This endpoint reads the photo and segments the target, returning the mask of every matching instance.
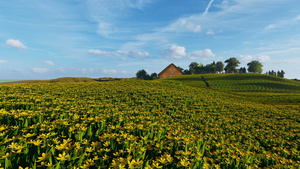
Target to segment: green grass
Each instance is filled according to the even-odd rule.
[[[300,82],[296,81],[274,76],[262,74],[247,73],[245,74],[211,74],[193,75],[177,76],[165,79],[159,79],[165,81],[177,81],[192,87],[202,87],[206,86],[213,90],[216,90],[224,92],[233,97],[245,100],[253,101],[261,103],[274,104],[289,104],[296,105],[300,103]]]
[[[163,80],[174,80],[179,81],[191,86],[208,86],[214,89],[218,89],[223,91],[232,92],[259,92],[282,93],[300,93],[300,84],[299,82],[283,78],[262,74],[247,73],[245,74],[213,74],[193,75],[177,76]]]

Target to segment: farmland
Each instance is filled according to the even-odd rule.
[[[300,168],[300,83],[281,78],[255,74],[235,75],[207,75],[191,75],[151,81],[133,80],[124,80],[104,82],[50,83],[9,84],[0,86],[0,168],[86,168],[257,168]]]

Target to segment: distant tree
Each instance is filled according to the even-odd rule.
[[[195,74],[195,68],[190,68],[189,71],[191,74]]]
[[[239,70],[239,73],[246,73],[246,68],[245,67],[241,67]]]
[[[199,68],[199,64],[196,62],[192,62],[189,66],[189,72],[192,74],[196,74],[196,69],[197,71],[197,75],[199,73],[199,69],[198,71]]]
[[[210,65],[211,74],[212,73],[216,73],[217,71],[217,69],[215,61],[213,61]]]
[[[158,79],[158,74],[154,72],[154,74],[153,72],[150,76],[150,79],[153,80]]]
[[[278,71],[277,74],[278,77],[284,77],[285,72],[282,70],[280,71]]]
[[[150,77],[147,72],[143,69],[141,70],[140,70],[136,73],[136,77],[137,79],[148,80],[150,79]]]
[[[182,73],[184,69],[179,66],[177,66],[177,70],[178,68]]]
[[[247,64],[248,68],[248,70],[247,68],[248,72],[255,73],[262,73],[262,69],[263,65],[258,61],[252,61]]]
[[[214,62],[210,64],[208,64],[204,67],[202,69],[202,73],[216,73],[217,72],[216,63]]]
[[[191,74],[189,70],[187,69],[186,68],[183,72],[185,75],[190,74]]]
[[[240,62],[240,61],[233,57],[231,58],[230,58],[226,60],[225,59],[225,63],[227,63],[227,64],[225,68],[226,73],[234,73],[237,66],[239,66]]]
[[[196,62],[192,62],[189,66],[189,68],[194,68],[199,67],[199,64]]]
[[[222,61],[218,61],[216,64],[216,69],[220,74],[224,69],[224,63]]]

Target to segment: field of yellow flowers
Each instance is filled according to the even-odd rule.
[[[160,80],[152,81],[130,80],[120,80],[122,81],[75,83],[43,83],[4,85],[0,85],[0,168],[16,169],[21,168],[144,168],[276,168],[300,168],[300,104],[283,104],[279,105],[265,104],[239,97],[203,86],[192,87],[178,81],[166,81]]]

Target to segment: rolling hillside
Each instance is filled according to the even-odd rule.
[[[259,92],[282,93],[300,93],[300,84],[299,82],[283,78],[262,74],[247,73],[243,74],[213,74],[193,75],[177,76],[162,80],[174,80],[183,82],[188,85],[195,86],[205,86],[224,91],[233,92]]]
[[[192,87],[207,87],[213,90],[216,90],[224,92],[233,97],[245,100],[254,101],[262,103],[275,104],[292,104],[296,105],[300,103],[300,83],[296,81],[278,77],[262,74],[258,74],[249,73],[245,74],[213,74],[193,75],[177,76],[165,79],[159,79],[165,81],[176,81]]]

